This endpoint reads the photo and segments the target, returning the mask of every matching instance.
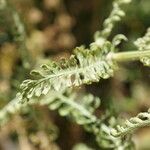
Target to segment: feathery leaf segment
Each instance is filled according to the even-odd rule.
[[[128,135],[126,134],[130,134],[134,131],[142,127],[146,126],[150,126],[150,111],[146,112],[143,112],[138,114],[137,116],[125,121],[124,125],[122,126],[118,125],[115,130],[114,128],[111,132],[112,135],[116,137]]]
[[[114,124],[110,123],[110,125],[108,125],[104,124],[101,119],[98,118],[93,114],[95,110],[99,107],[100,103],[100,99],[91,95],[92,94],[80,96],[82,100],[78,101],[78,96],[76,93],[69,91],[62,93],[54,91],[53,92],[51,91],[50,93],[45,96],[40,97],[35,99],[33,97],[30,101],[23,103],[25,104],[18,103],[15,99],[4,108],[0,112],[0,124],[2,125],[6,123],[13,114],[20,113],[26,107],[30,105],[41,105],[39,106],[47,105],[50,110],[57,110],[58,112],[61,116],[65,116],[71,119],[77,123],[78,124],[83,126],[85,130],[93,134],[96,138],[96,140],[99,146],[103,148],[112,148],[116,150],[118,150],[121,148],[125,149],[129,148],[129,150],[133,147],[133,143],[129,137],[125,137],[127,138],[123,140],[120,138],[115,138],[111,135],[110,134],[111,129],[113,128],[110,126]],[[116,122],[114,117],[113,117],[111,122]]]

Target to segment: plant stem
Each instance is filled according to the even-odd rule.
[[[109,53],[107,57],[109,59],[114,60],[118,62],[131,61],[138,60],[142,58],[143,57],[150,57],[150,50],[144,50],[142,51],[138,51],[124,52],[113,53]]]
[[[12,26],[14,26],[13,30],[15,31],[12,31],[14,35],[14,40],[18,45],[19,52],[21,57],[22,63],[23,61],[23,66],[25,69],[29,69],[31,67],[30,62],[31,64],[31,59],[29,54],[25,43],[26,41],[26,33],[24,24],[19,14],[15,8],[13,6],[8,0],[0,0],[0,11],[5,11],[10,10],[11,13],[10,16],[12,18],[13,22],[12,21]]]

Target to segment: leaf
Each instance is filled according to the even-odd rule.
[[[30,74],[33,76],[38,77],[44,77],[41,72],[36,70],[32,70]]]
[[[119,34],[117,35],[113,38],[112,43],[115,47],[119,45],[120,44],[122,40],[127,41],[126,35],[125,37],[123,34]]]
[[[114,68],[115,70],[114,64],[115,63],[110,60],[105,60],[107,59],[106,57],[109,52],[108,49],[111,48],[111,43],[107,41],[105,45],[104,43],[104,48],[100,53],[99,49],[95,50],[90,50],[83,47],[77,47],[74,51],[74,55],[71,56],[69,60],[63,60],[59,62],[52,62],[48,65],[42,65],[42,70],[40,70],[36,71],[36,70],[32,71],[36,79],[35,80],[31,80],[29,79],[23,82],[20,87],[21,87],[22,98],[25,99],[29,99],[35,96],[38,97],[46,94],[51,90],[55,90],[57,91],[66,89],[67,87],[78,86],[82,85],[83,84],[89,84],[93,82],[98,82],[101,78],[106,79],[112,76],[113,74]]]
[[[115,23],[120,21],[122,17],[126,16],[125,15],[125,13],[122,9],[121,6],[125,4],[128,4],[132,1],[130,0],[114,0],[113,5],[113,9],[110,14],[108,18],[106,19],[105,20],[103,24],[103,28],[102,31],[98,32],[96,32],[94,37],[95,41],[99,41],[99,39],[101,39],[106,40],[110,35],[114,27]],[[102,47],[102,44],[101,45]]]
[[[142,127],[146,126],[150,126],[150,113],[149,111],[147,112],[140,113],[135,117],[133,117],[128,120],[125,121],[124,125],[120,126],[119,124],[117,127],[117,128],[112,130],[111,134],[116,137],[123,136],[127,135],[127,134],[131,133],[136,130]]]

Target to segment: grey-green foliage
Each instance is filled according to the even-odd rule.
[[[110,34],[111,33],[114,26],[116,22],[120,21],[123,16],[124,18],[125,14],[125,13],[121,8],[122,5],[127,4],[131,2],[131,0],[114,0],[113,4],[113,8],[112,12],[111,12],[109,17],[105,20],[103,25],[104,27],[104,29],[100,32],[100,36],[104,38],[107,38]]]
[[[111,130],[114,125],[113,124],[117,122],[115,121],[111,121],[115,119],[114,118],[109,121],[108,125],[104,124],[101,119],[98,118],[93,114],[96,109],[100,104],[100,99],[91,95],[90,94],[85,96],[83,95],[77,95],[76,93],[69,91],[63,93],[54,91],[50,91],[46,96],[42,96],[38,98],[33,98],[28,102],[23,103],[25,104],[19,103],[15,99],[0,111],[0,124],[2,125],[8,121],[10,117],[18,112],[19,114],[25,108],[29,105],[47,105],[50,110],[57,110],[58,112],[61,116],[65,116],[69,118],[78,124],[83,126],[85,130],[93,134],[95,137],[98,144],[101,148],[112,148],[115,150],[120,150],[120,148],[129,149],[133,148],[132,142],[131,139],[127,138],[126,137],[123,141],[121,138],[115,139],[110,133]]]
[[[104,28],[101,32],[96,32],[94,42],[90,44],[89,49],[87,49],[84,47],[79,47],[74,50],[74,54],[68,59],[62,60],[59,62],[51,62],[47,64],[42,65],[41,70],[35,70],[31,73],[34,77],[34,79],[29,79],[24,81],[21,85],[21,91],[17,94],[16,98],[0,111],[0,121],[1,125],[9,119],[10,115],[18,112],[28,105],[47,105],[50,110],[57,110],[61,116],[65,116],[73,120],[77,123],[83,126],[86,131],[93,133],[99,146],[103,148],[118,150],[128,150],[133,149],[132,140],[131,142],[130,136],[125,138],[125,139],[113,137],[110,133],[111,130],[117,122],[113,116],[106,124],[101,118],[97,118],[93,113],[95,109],[99,106],[99,99],[92,96],[93,95],[79,96],[75,93],[69,92],[65,89],[68,87],[78,86],[84,84],[88,84],[92,82],[98,82],[101,78],[106,79],[112,76],[114,71],[116,68],[116,62],[108,57],[109,53],[111,53],[117,50],[116,46],[120,45],[121,40],[127,40],[125,36],[120,34],[114,37],[111,43],[108,39],[107,39],[111,33],[115,23],[119,21],[125,14],[123,10],[121,9],[121,5],[130,2],[130,0],[115,0],[113,4],[113,10],[108,18],[104,22]]]
[[[77,86],[84,84],[88,84],[92,82],[98,82],[101,78],[106,79],[112,76],[113,72],[116,67],[116,66],[115,62],[110,59],[107,58],[108,53],[116,50],[116,46],[122,41],[120,40],[126,40],[125,36],[123,35],[119,35],[115,36],[111,43],[109,40],[108,42],[107,38],[110,34],[113,28],[115,22],[119,21],[124,14],[125,14],[123,10],[119,7],[123,4],[128,3],[131,1],[129,0],[115,0],[113,4],[113,9],[110,15],[105,21],[104,25],[104,29],[100,32],[99,36],[95,36],[95,40],[94,42],[90,44],[90,48],[88,50],[84,47],[79,47],[74,50],[74,55],[71,56],[70,59],[66,60],[61,60],[60,62],[56,63],[57,62],[52,62],[48,65],[42,65],[42,69],[41,71],[37,71],[37,70],[32,71],[32,75],[34,75],[36,79],[30,80],[32,79],[26,80],[21,84],[21,92],[17,94],[17,98],[21,100],[22,102],[28,100],[33,97],[38,97],[41,95],[45,95],[51,90],[63,90],[68,87]],[[101,36],[106,38],[101,43]],[[105,33],[109,30],[109,32]]]
[[[76,93],[71,93],[65,92],[64,94],[60,93],[53,93],[57,95],[57,97],[51,101],[49,100],[51,99],[46,99],[48,100],[48,104],[47,104],[51,111],[52,110],[57,110],[58,112],[61,116],[65,116],[69,117],[69,118],[74,120],[77,124],[84,125],[88,125],[92,123],[96,122],[96,118],[93,114],[94,110],[99,106],[100,102],[99,98],[95,97],[94,96],[89,94],[84,96],[80,95],[80,98],[78,97]],[[47,102],[45,101],[41,102],[41,104],[44,104]]]
[[[90,49],[85,49],[85,47],[84,46],[78,47],[74,50],[74,54],[68,59],[64,59],[59,61],[60,62],[50,62],[49,64],[45,64],[41,66],[41,70],[34,70],[30,73],[34,76],[35,79],[30,79],[23,81],[20,87],[21,91],[21,92],[17,94],[17,98],[21,101],[26,101],[33,97],[38,97],[42,95],[46,95],[50,90],[57,90],[55,91],[63,90],[69,87],[79,86],[83,84],[89,84],[93,82],[98,82],[102,77],[102,79],[106,79],[113,76],[114,71],[117,67],[117,63],[113,60],[108,58],[109,53],[115,51],[122,40],[127,40],[125,36],[121,34],[118,35],[117,35],[113,38],[112,42],[108,41],[105,41],[105,42],[101,48],[96,45],[96,41],[94,42],[90,45]]]
[[[18,113],[23,110],[23,108],[27,107],[29,105],[36,105],[34,104],[43,105],[49,105],[47,106],[51,109],[49,110],[58,110],[59,114],[62,116],[67,116],[74,119],[78,124],[86,124],[97,121],[96,120],[96,117],[93,115],[92,114],[95,109],[99,106],[100,102],[100,100],[96,97],[93,96],[89,94],[90,95],[81,96],[82,101],[76,101],[78,98],[76,94],[75,93],[67,92],[61,92],[51,91],[50,93],[45,96],[42,96],[38,98],[32,98],[30,101],[23,104],[19,102],[15,99],[13,100],[0,111],[0,121],[1,125],[7,121],[11,115]],[[84,104],[84,108],[83,106]]]
[[[65,95],[62,95],[62,93],[57,92],[54,92],[54,96],[56,95],[58,96],[54,98],[52,101],[48,96],[45,100],[41,99],[40,105],[48,105],[49,109],[52,110],[56,109],[61,116],[65,116],[70,118],[72,120],[78,124],[83,126],[86,131],[91,133],[94,135],[99,147],[104,148],[110,149],[111,148],[115,150],[120,150],[121,148],[125,150],[127,149],[130,150],[134,148],[134,146],[130,137],[130,136],[125,138],[125,139],[118,138],[114,138],[110,133],[111,130],[116,122],[117,122],[114,117],[110,119],[110,121],[106,125],[103,121],[104,118],[98,118],[94,115],[94,111],[99,107],[100,103],[100,99],[91,95],[81,96],[81,94],[78,98],[78,95],[74,93],[65,93]]]
[[[101,31],[97,31],[94,36],[95,42],[96,40],[95,44],[99,47],[100,47],[105,43],[107,39],[110,35],[115,25],[115,23],[120,21],[121,19],[121,18],[125,16],[125,11],[123,11],[123,9],[121,7],[122,5],[127,4],[131,2],[131,0],[114,0],[113,5],[113,9],[110,14],[108,18],[106,19],[105,20],[103,24],[103,29]]]
[[[30,106],[37,104],[41,105],[42,101],[41,100],[47,101],[46,100],[49,96],[52,101],[53,100],[56,98],[56,95],[52,94],[54,92],[51,92],[50,95],[49,94],[43,98],[44,97],[41,97],[37,99],[32,98],[28,103],[20,103],[17,98],[14,99],[10,102],[4,107],[0,110],[0,126],[2,126],[6,124],[6,122],[10,121],[11,117],[16,114],[19,113],[25,112],[23,111],[26,110],[27,107]]]
[[[109,117],[111,118],[107,119],[107,123],[101,123],[99,126],[99,130],[98,127],[98,123],[96,127],[94,124],[93,130],[94,129],[93,133],[95,134],[96,140],[100,148],[101,147],[102,149],[106,149],[121,150],[133,150],[135,147],[130,135],[125,137],[124,139],[122,138],[116,138],[114,137],[110,134],[113,127],[117,124],[117,120],[113,117]]]
[[[100,52],[97,48],[96,50],[92,50],[86,49],[83,47],[76,48],[73,55],[67,60],[62,60],[59,62],[52,62],[48,65],[42,65],[42,70],[37,71],[37,70],[32,71],[31,74],[34,75],[35,79],[29,79],[24,81],[21,85],[21,91],[17,96],[21,101],[25,101],[35,96],[38,97],[43,94],[44,95],[45,95],[51,90],[63,90],[68,87],[77,86],[81,85],[82,84],[88,84],[92,82],[98,82],[101,78],[106,79],[112,76],[113,75],[114,67],[114,62],[106,58],[108,51],[106,54],[105,50],[110,50],[111,43],[106,42],[108,43],[102,47],[106,47]]]
[[[112,135],[117,137],[126,135],[133,132],[133,131],[138,129],[139,128],[146,126],[150,126],[150,111],[142,113],[140,113],[135,117],[132,118],[128,120],[127,119],[123,126],[118,125],[115,130],[114,128],[111,133],[112,133]],[[150,28],[148,28],[147,32],[144,37],[137,39],[134,43],[140,51],[145,50],[150,50]],[[150,66],[150,57],[142,57],[141,59],[141,63],[142,61],[144,65],[149,66]]]
[[[148,27],[147,32],[144,36],[145,37],[139,38],[134,42],[134,43],[138,49],[142,51],[143,50],[150,50],[150,27],[149,29]],[[141,63],[142,61],[144,65],[149,66],[150,66],[150,57],[143,57],[145,58],[141,58]]]
[[[148,112],[144,112],[140,113],[135,117],[132,118],[128,120],[127,119],[123,126],[118,125],[116,129],[114,129],[111,131],[112,135],[116,137],[123,136],[128,135],[126,134],[131,134],[133,131],[138,129],[139,128],[146,126],[150,126],[150,109]]]

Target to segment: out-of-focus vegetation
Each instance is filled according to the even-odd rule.
[[[110,13],[112,6],[112,1],[108,0],[24,0],[14,0],[8,1],[9,4],[5,7],[5,0],[0,0],[0,105],[1,109],[14,98],[19,89],[21,82],[29,77],[29,72],[34,68],[38,68],[42,64],[54,60],[58,61],[61,58],[68,58],[72,52],[72,49],[77,46],[83,45],[89,45],[93,40],[93,34],[102,27],[102,24],[104,20]],[[60,117],[56,111],[50,111],[47,106],[31,105],[22,109],[22,113],[15,114],[7,124],[1,128],[0,135],[0,149],[5,150],[72,150],[87,150],[100,149],[95,141],[95,137],[91,134],[87,132],[81,127],[68,119]],[[97,110],[95,114],[97,117],[105,115],[104,120],[112,116],[116,116],[119,118],[128,118],[142,111],[146,111],[150,105],[150,69],[135,61],[133,62],[121,63],[113,78],[77,88],[78,93],[80,93],[78,97],[79,101],[83,93],[88,92],[96,96],[101,98],[101,106]],[[128,37],[128,41],[120,45],[119,49],[122,51],[129,51],[136,50],[136,48],[132,43],[139,37],[143,36],[146,30],[150,25],[150,0],[133,0],[133,2],[124,8],[126,15],[121,22],[117,23],[115,29],[114,27],[112,36],[121,33]],[[147,127],[140,130],[134,134],[133,139],[138,150],[146,150],[150,149],[150,128]],[[113,122],[111,118],[108,122]],[[119,119],[119,123],[123,121]]]

